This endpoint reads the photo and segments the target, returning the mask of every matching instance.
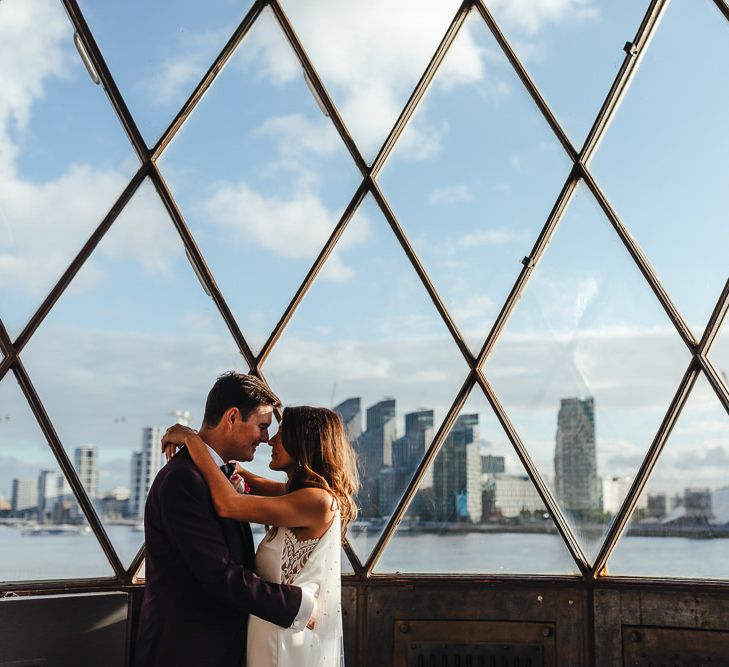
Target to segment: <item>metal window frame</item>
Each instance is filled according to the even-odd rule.
[[[587,167],[617,110],[668,5],[668,0],[652,0],[581,150],[577,152],[486,6],[485,0],[463,0],[425,70],[371,165],[367,165],[292,25],[277,0],[256,0],[172,121],[152,148],[147,146],[76,1],[60,0],[85,48],[141,166],[15,340],[11,341],[0,320],[0,380],[12,371],[113,570],[114,578],[1,583],[2,590],[34,592],[133,589],[132,580],[143,559],[143,547],[125,570],[86,493],[21,360],[19,354],[145,179],[150,180],[165,206],[204,288],[209,292],[251,372],[264,379],[263,365],[367,194],[376,202],[467,364],[467,376],[390,519],[364,564],[347,542],[344,546],[355,573],[344,578],[360,582],[381,580],[442,579],[450,575],[378,575],[372,572],[471,392],[482,391],[549,512],[581,574],[548,578],[568,582],[583,581],[591,589],[599,586],[658,582],[687,587],[729,588],[729,582],[711,580],[604,576],[606,564],[622,533],[698,377],[703,373],[729,415],[729,390],[707,355],[729,312],[729,279],[720,295],[700,341],[696,340],[647,260],[590,173]],[[591,566],[560,508],[533,463],[528,452],[483,373],[484,366],[580,183],[587,186],[692,355],[687,369],[618,514],[614,518],[595,562]],[[156,163],[264,10],[270,9],[363,178],[360,184],[312,266],[258,354],[246,342]],[[476,12],[484,22],[537,107],[574,165],[531,251],[479,352],[473,355],[375,180],[429,87],[470,12]],[[473,579],[522,582],[545,579],[538,575],[511,576],[479,575]],[[729,4],[724,0],[710,0],[729,21]]]

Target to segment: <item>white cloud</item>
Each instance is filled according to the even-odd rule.
[[[49,80],[68,79],[79,75],[82,66],[74,50],[71,27],[59,4],[43,0],[6,0],[0,4],[0,87],[3,91],[0,101],[0,283],[5,289],[37,299],[47,292],[94,229],[98,225],[126,184],[133,165],[120,165],[116,168],[99,169],[88,164],[69,163],[61,175],[49,181],[31,180],[18,174],[16,169],[24,132],[32,121],[33,106],[44,98]],[[153,261],[149,247],[140,241],[131,251],[144,262]],[[86,281],[98,279],[98,267],[92,267],[84,273]],[[84,285],[77,281],[72,289],[78,289]],[[15,313],[3,314],[11,318]]]
[[[161,62],[148,77],[140,80],[137,84],[150,98],[154,104],[162,106],[172,103],[179,103],[191,92],[208,68],[217,52],[226,41],[232,30],[226,29],[198,32],[184,31],[184,39],[179,38],[179,47],[174,55]]]
[[[330,121],[325,118],[318,122],[314,122],[300,114],[273,117],[269,119],[256,129],[255,134],[274,137],[279,155],[300,158],[309,153],[321,156],[327,156],[332,154],[342,147],[341,140]]]
[[[449,252],[457,253],[460,249],[486,246],[501,245],[517,242],[522,242],[528,238],[527,232],[508,229],[489,229],[485,230],[472,232],[448,239],[446,246]]]
[[[66,77],[70,53],[62,43],[64,37],[69,38],[66,20],[60,7],[51,0],[6,0],[0,3],[0,98],[0,177],[4,178],[14,173],[13,162],[19,151],[9,137],[11,123],[20,133],[28,126],[33,102],[43,96],[46,79],[53,77]]]
[[[496,16],[509,28],[513,28],[528,37],[532,37],[549,25],[569,21],[592,21],[599,17],[600,11],[595,5],[593,0],[490,0],[488,4]]]
[[[428,200],[431,205],[435,205],[459,203],[468,202],[473,200],[473,196],[470,191],[467,185],[462,184],[451,186],[446,186],[434,189],[429,195]]]
[[[334,101],[360,147],[366,154],[373,155],[384,139],[444,34],[458,6],[457,2],[427,2],[404,0],[395,3],[379,0],[361,4],[354,13],[351,5],[333,0],[318,0],[310,3],[286,2],[284,7],[322,79],[334,97]],[[291,60],[289,47],[279,39],[271,39],[273,27],[263,24],[249,35],[251,54],[262,61],[262,75],[282,84],[302,75],[300,66]],[[463,85],[478,79],[482,74],[480,52],[466,30],[450,55],[446,79],[450,86]],[[433,128],[426,122],[419,127],[418,138],[429,143],[413,140],[409,150],[431,155],[437,146],[432,140],[442,128]]]
[[[0,180],[0,282],[6,288],[14,288],[36,297],[45,293],[66,267],[75,253],[98,224],[126,183],[126,179],[118,172],[96,170],[87,165],[72,165],[60,178],[44,183],[35,183],[15,178]]]
[[[235,184],[221,184],[204,205],[204,212],[212,223],[233,232],[242,243],[252,243],[278,256],[292,258],[312,258],[324,244],[338,222],[336,214],[328,209],[314,193],[304,193],[293,199],[286,200],[275,196],[267,197],[253,190],[245,182]],[[348,232],[340,241],[338,248],[343,249],[359,244],[367,238],[369,224],[363,213],[359,213],[356,225],[350,225]],[[352,277],[354,271],[344,265],[341,259],[331,257],[323,276],[335,281],[345,281]]]

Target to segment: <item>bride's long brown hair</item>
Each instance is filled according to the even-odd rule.
[[[288,484],[289,491],[307,487],[325,488],[336,500],[341,514],[343,540],[350,523],[356,519],[357,511],[355,496],[359,489],[359,481],[356,463],[356,455],[348,439],[342,420],[337,413],[326,408],[299,406],[285,408],[282,415],[281,430],[282,444],[298,465]]]

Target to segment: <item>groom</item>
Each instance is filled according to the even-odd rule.
[[[214,511],[209,489],[186,450],[182,450],[157,475],[150,490],[145,506],[145,586],[135,653],[135,666],[142,667],[169,665],[177,667],[212,665],[219,667],[240,667],[245,664],[246,635],[248,615],[253,614],[282,627],[305,628],[314,610],[315,601],[311,592],[294,586],[267,583],[254,574],[254,545],[249,524],[219,518]],[[230,460],[251,461],[258,443],[267,441],[274,407],[281,405],[278,398],[255,376],[229,372],[219,377],[208,394],[201,433],[218,465]]]

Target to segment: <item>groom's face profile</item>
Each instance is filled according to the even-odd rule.
[[[223,417],[228,419],[229,448],[227,460],[249,461],[253,460],[256,448],[261,443],[267,443],[269,439],[268,431],[272,421],[273,409],[271,405],[260,405],[252,411],[247,419],[243,419],[242,414],[235,408],[232,414]]]

